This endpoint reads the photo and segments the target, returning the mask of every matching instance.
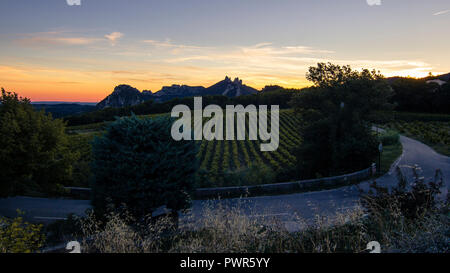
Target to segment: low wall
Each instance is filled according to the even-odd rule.
[[[90,188],[74,187],[65,187],[65,189],[68,193],[68,194],[71,198],[83,200],[90,200],[91,196],[91,190]]]
[[[373,166],[364,170],[349,174],[338,176],[325,178],[306,180],[294,182],[271,184],[248,186],[224,187],[218,188],[200,188],[195,191],[194,198],[197,199],[224,198],[244,196],[252,196],[261,195],[278,194],[299,192],[340,187],[356,183],[362,181],[371,177],[376,171]]]
[[[340,187],[353,184],[370,178],[376,171],[374,164],[373,166],[364,170],[349,174],[338,176],[325,178],[306,180],[294,182],[248,186],[225,187],[215,188],[200,188],[195,190],[194,195],[194,199],[228,198],[234,197],[247,196],[269,195],[310,191]],[[91,189],[87,188],[73,188],[68,187],[65,189],[69,190],[71,195],[79,198],[82,197],[89,199]]]

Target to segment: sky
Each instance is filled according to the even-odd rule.
[[[258,89],[270,84],[277,84],[285,87],[300,88],[311,84],[304,78],[309,67],[321,62],[330,62],[343,65],[349,64],[355,69],[369,68],[379,70],[386,76],[408,76],[417,77],[450,72],[449,30],[450,24],[450,1],[444,0],[213,0],[81,0],[81,5],[68,5],[67,0],[0,0],[0,87],[36,101],[67,101],[96,102],[110,94],[116,85],[129,84],[141,90],[159,91],[163,85],[181,84],[209,86],[229,76],[241,78],[246,84]]]

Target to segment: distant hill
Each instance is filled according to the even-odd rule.
[[[60,118],[68,116],[91,112],[96,110],[96,106],[91,104],[69,103],[55,103],[48,102],[44,103],[32,103],[33,108],[37,110],[43,110],[47,113],[51,113],[54,118]]]
[[[444,74],[436,76],[428,76],[423,78],[419,78],[416,80],[420,81],[423,81],[431,83],[437,83],[441,85],[447,82],[447,83],[450,82],[450,73],[446,73],[448,74]],[[392,84],[397,81],[403,79],[407,78],[406,77],[394,76],[395,77],[391,77],[387,78],[388,83],[391,84]]]
[[[163,87],[160,91],[153,93],[150,91],[145,91],[141,92],[137,89],[128,85],[120,85],[116,87],[112,93],[99,103],[97,105],[98,110],[110,107],[117,108],[137,105],[150,100],[157,102],[164,102],[176,98],[180,98],[196,96],[219,95],[230,97],[235,97],[252,94],[257,94],[258,90],[243,84],[241,79],[237,78],[232,81],[229,77],[225,77],[225,79],[207,88],[200,86],[174,85]]]
[[[83,105],[94,106],[98,103],[96,102],[76,102],[58,101],[32,101],[31,104],[34,105],[67,105],[72,104]]]
[[[443,81],[449,82],[450,80],[450,73],[446,73],[448,74],[444,74],[439,76],[434,77],[436,78]]]

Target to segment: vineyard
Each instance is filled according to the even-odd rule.
[[[281,110],[280,115],[279,129],[280,137],[279,148],[273,152],[261,152],[260,149],[261,140],[250,141],[248,135],[248,118],[246,124],[246,140],[240,141],[229,141],[225,140],[221,141],[208,141],[204,140],[199,143],[198,157],[200,164],[200,168],[206,175],[207,185],[227,186],[243,184],[237,181],[233,174],[239,174],[244,171],[253,170],[252,179],[246,179],[245,183],[260,184],[266,182],[270,183],[275,178],[269,176],[289,170],[293,168],[295,163],[296,158],[292,153],[292,149],[298,146],[301,142],[300,138],[297,131],[297,125],[300,121],[298,117],[294,114],[292,110]]]
[[[197,178],[197,187],[219,187],[266,184],[291,181],[296,175],[295,170],[296,158],[293,152],[294,148],[300,146],[302,141],[297,130],[301,118],[291,110],[281,110],[279,124],[279,148],[273,152],[262,152],[260,148],[262,140],[250,141],[248,136],[249,128],[248,116],[246,120],[246,140],[222,141],[198,141],[198,154],[199,170]],[[96,134],[100,136],[110,122],[106,122],[87,125],[68,127],[66,131],[69,135],[71,146],[74,151],[79,151],[82,157],[73,170],[75,179],[72,184],[79,186],[88,186],[90,158],[90,144]],[[412,122],[398,121],[385,124],[385,126],[396,130],[406,135],[415,136],[442,153],[449,152],[449,138],[450,122]],[[401,145],[386,143],[385,152],[383,156],[384,169],[388,170],[393,161],[402,153]],[[157,115],[141,117],[145,118],[151,118]],[[204,118],[204,123],[208,120]]]
[[[438,152],[445,155],[450,156],[450,122],[438,121],[423,122],[421,121],[408,122],[404,121],[393,121],[395,122],[390,122],[384,125],[387,129],[388,128],[394,129],[405,135],[416,139],[430,146]]]
[[[242,141],[229,141],[225,140],[221,141],[210,141],[204,140],[199,142],[198,160],[200,165],[200,175],[198,186],[202,187],[243,185],[272,183],[277,182],[285,182],[292,178],[287,173],[293,169],[296,159],[292,153],[292,149],[300,144],[301,141],[296,128],[300,120],[298,116],[291,110],[280,110],[279,135],[279,148],[273,152],[261,152],[260,148],[261,140],[250,141],[248,135],[248,116],[246,122],[246,140]],[[88,125],[68,127],[66,131],[69,135],[75,149],[80,149],[84,151],[90,151],[90,141],[93,139],[94,135],[99,135],[106,127],[109,122]],[[90,156],[82,152],[83,157],[87,158]],[[82,149],[80,147],[89,146]],[[146,117],[154,117],[155,115]],[[268,120],[270,124],[270,116]]]

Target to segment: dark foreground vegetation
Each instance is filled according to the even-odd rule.
[[[380,241],[382,252],[415,253],[448,253],[450,240],[449,219],[449,203],[439,198],[442,177],[437,172],[436,181],[423,181],[420,177],[420,169],[416,166],[411,168],[415,175],[413,181],[407,181],[398,169],[399,185],[391,190],[378,186],[374,181],[371,192],[361,194],[361,207],[331,216],[317,216],[313,223],[305,221],[300,215],[292,217],[289,231],[282,223],[271,217],[253,217],[238,207],[229,208],[224,205],[205,207],[202,219],[188,218],[176,225],[171,217],[136,219],[125,211],[109,213],[102,222],[92,212],[85,218],[72,217],[66,221],[55,223],[45,228],[24,223],[20,218],[13,220],[0,220],[7,225],[0,225],[0,252],[36,252],[45,244],[49,245],[76,239],[82,242],[82,251],[92,253],[257,253],[357,253],[366,252],[367,243],[371,241]]]
[[[78,153],[70,151],[68,144],[68,139],[65,133],[65,124],[62,120],[53,118],[42,111],[35,112],[28,99],[18,97],[15,93],[7,92],[2,89],[0,101],[0,198],[33,192],[46,192],[50,194],[58,194],[62,189],[62,185],[71,180],[72,163],[78,158]]]
[[[371,192],[362,194],[361,208],[330,217],[318,217],[314,224],[306,223],[300,216],[292,218],[296,231],[291,232],[280,222],[275,219],[259,219],[245,214],[238,208],[232,209],[220,206],[215,208],[206,209],[204,219],[177,228],[169,219],[161,219],[155,222],[136,226],[136,222],[123,217],[119,214],[112,214],[104,226],[97,229],[88,227],[100,227],[92,217],[83,223],[84,237],[93,238],[84,242],[84,249],[94,252],[184,252],[219,253],[223,252],[248,253],[284,253],[345,252],[356,253],[364,251],[368,242],[377,241],[381,243],[383,252],[449,252],[449,219],[448,202],[440,202],[438,197],[442,179],[438,175],[436,181],[423,181],[420,177],[419,169],[413,166],[412,170],[416,173],[414,181],[405,181],[404,177],[399,171],[399,185],[391,190],[380,187],[373,183]]]

